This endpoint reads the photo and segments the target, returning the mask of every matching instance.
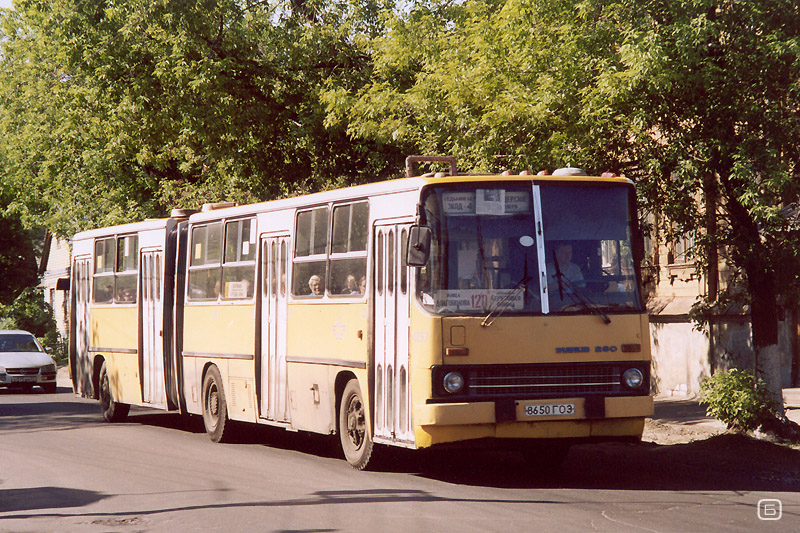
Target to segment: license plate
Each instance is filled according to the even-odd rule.
[[[34,376],[12,376],[11,381],[11,382],[16,383],[23,383],[36,382],[36,377]]]
[[[563,416],[567,416],[574,415],[576,412],[574,403],[556,403],[554,404],[529,404],[524,406],[524,416],[529,417],[540,417]]]

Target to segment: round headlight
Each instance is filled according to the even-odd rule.
[[[636,368],[628,368],[623,374],[623,381],[626,387],[632,389],[636,389],[641,387],[644,381],[644,377],[642,372]]]
[[[449,372],[444,376],[443,383],[443,389],[449,393],[454,394],[459,392],[463,389],[464,385],[464,379],[462,375],[458,372]]]

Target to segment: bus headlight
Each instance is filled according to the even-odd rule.
[[[445,391],[451,394],[455,394],[461,391],[464,387],[464,379],[462,375],[458,372],[448,372],[443,379],[443,387]]]
[[[644,381],[643,373],[639,369],[635,368],[629,368],[624,372],[622,377],[624,385],[631,389],[637,389],[641,387]]]

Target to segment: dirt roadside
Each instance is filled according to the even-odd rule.
[[[669,397],[656,397],[654,403],[654,415],[646,421],[643,437],[643,441],[664,445],[687,443],[712,437],[726,433],[727,429],[724,423],[707,415],[705,406],[700,404],[699,399],[677,399]],[[800,410],[795,409],[786,411],[787,417],[800,424]]]

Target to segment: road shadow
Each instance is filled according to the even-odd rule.
[[[97,502],[109,496],[99,492],[71,488],[55,487],[43,487],[22,488],[14,489],[0,489],[0,512],[27,511],[43,509],[49,509],[81,507]]]
[[[683,444],[661,445],[650,443],[611,443],[573,446],[559,472],[548,474],[535,471],[517,453],[497,451],[432,452],[422,463],[418,475],[450,483],[501,488],[553,488],[631,490],[678,490],[683,491],[720,490],[780,492],[800,492],[800,450],[737,434],[723,434],[706,439]],[[409,464],[414,458],[402,453],[398,464]]]
[[[533,470],[516,452],[491,449],[471,450],[467,449],[414,451],[377,445],[369,468],[378,472],[405,473],[457,484],[503,488],[559,488],[645,490],[732,490],[778,492],[783,491],[800,492],[800,450],[735,433],[726,433],[703,440],[680,444],[661,445],[648,442],[636,443],[610,443],[577,445],[572,447],[561,470],[551,475]],[[262,446],[328,458],[343,459],[337,436],[285,431],[281,428],[249,424],[233,424],[229,440],[232,444]],[[128,422],[176,429],[193,433],[204,433],[202,417],[143,411],[130,417]]]

